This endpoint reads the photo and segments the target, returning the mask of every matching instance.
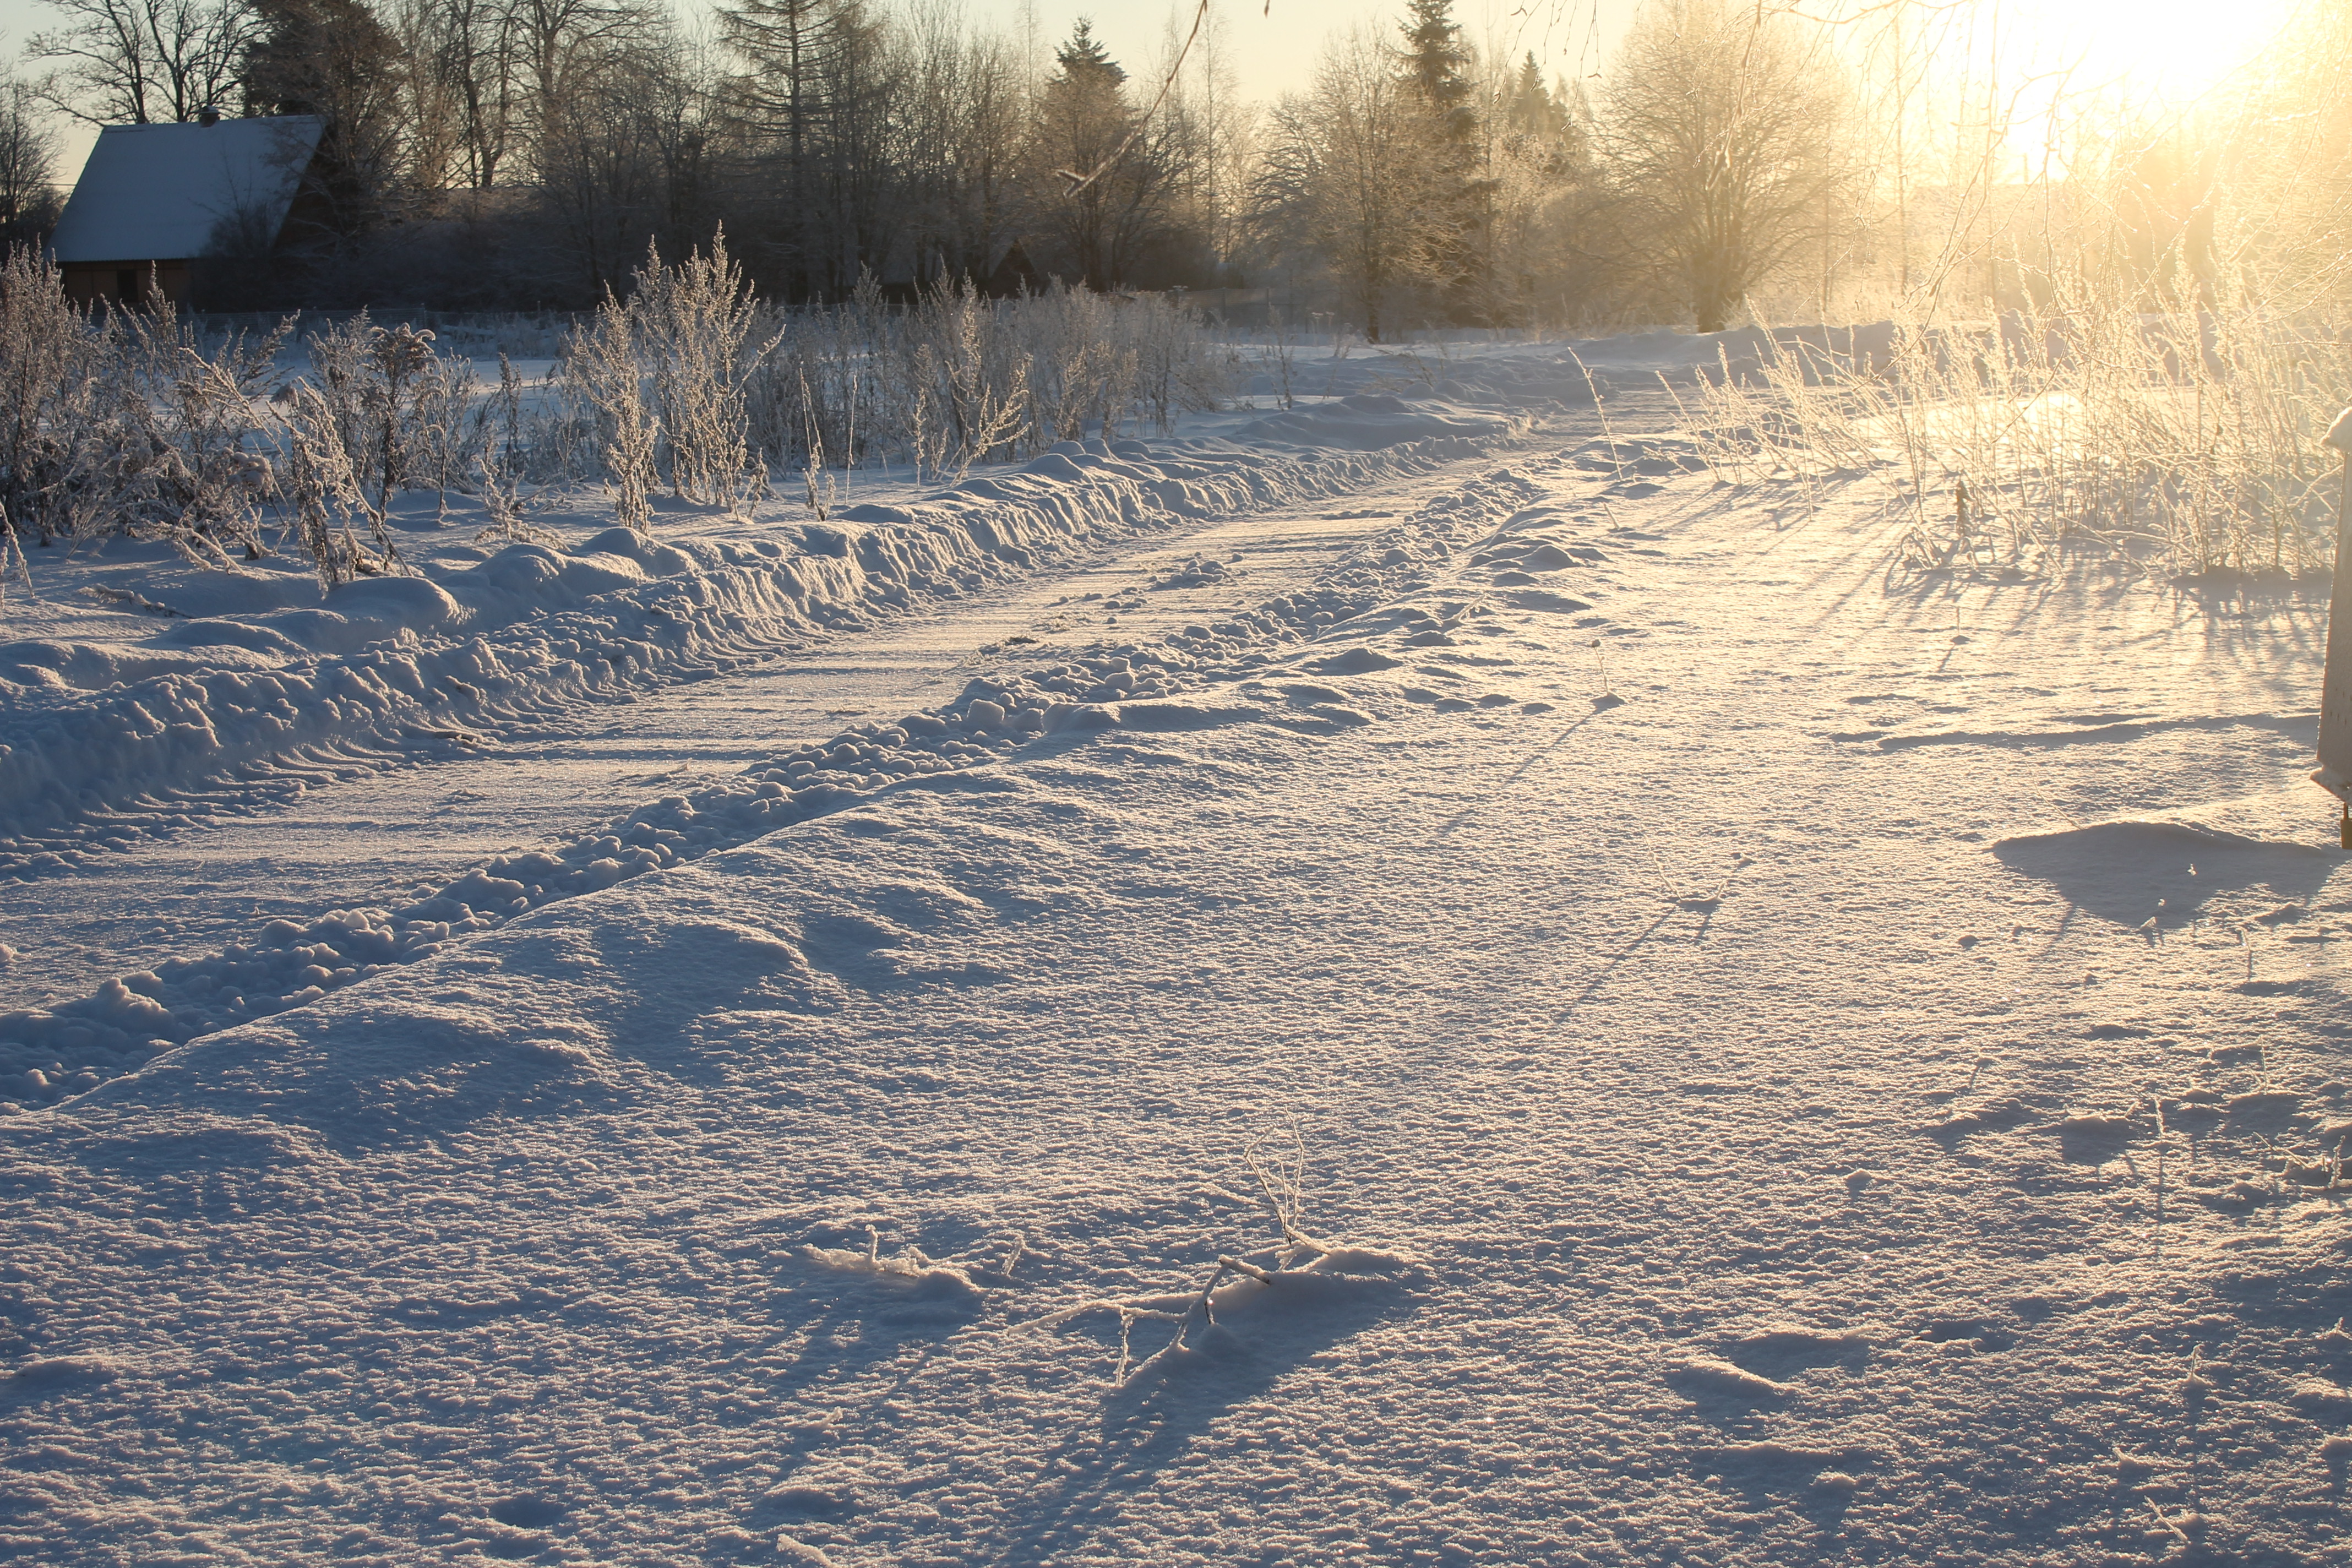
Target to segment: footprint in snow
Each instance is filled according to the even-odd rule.
[[[1767,1323],[1725,1343],[1727,1360],[1748,1373],[1785,1386],[1803,1370],[1837,1365],[1857,1368],[1867,1361],[1872,1346],[1869,1336],[1855,1331],[1818,1329],[1800,1324]]]
[[[1998,1325],[1979,1317],[1933,1318],[1924,1324],[1916,1338],[1927,1343],[1946,1347],[1957,1353],[1969,1352],[1997,1352],[2011,1348],[2015,1340]]]
[[[1968,1136],[1987,1131],[2006,1131],[2032,1118],[2031,1110],[2012,1096],[1990,1101],[1928,1126],[1923,1131],[1949,1148],[1954,1148]]]
[[[2053,1127],[2061,1141],[2062,1160],[2070,1164],[2103,1165],[2116,1158],[2127,1145],[2149,1130],[2128,1113],[2086,1112],[2064,1118]]]
[[[1758,1499],[1776,1493],[1801,1492],[1805,1508],[1833,1526],[1858,1490],[1859,1483],[1852,1472],[1874,1463],[1876,1457],[1868,1450],[1856,1448],[1818,1448],[1766,1439],[1705,1448],[1694,1455],[1694,1467],[1700,1474],[1717,1476]]]

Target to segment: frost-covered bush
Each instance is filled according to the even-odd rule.
[[[203,333],[169,307],[85,310],[67,299],[56,267],[23,249],[0,267],[0,512],[36,542],[120,533],[170,541],[191,559],[225,566],[288,541],[311,560],[324,586],[404,567],[387,521],[403,491],[478,493],[499,537],[528,538],[521,486],[604,481],[628,527],[650,528],[656,491],[705,506],[741,509],[768,492],[773,470],[802,468],[814,506],[829,491],[828,467],[907,463],[919,475],[960,476],[978,462],[1021,458],[1091,431],[1108,436],[1146,421],[1164,430],[1181,413],[1216,406],[1236,365],[1194,312],[1158,296],[1106,296],[1064,288],[1002,301],[946,282],[894,304],[870,279],[840,305],[794,311],[754,300],[722,240],[674,265],[651,253],[628,289],[572,326],[544,387],[528,390],[502,354],[499,389],[484,389],[470,360],[414,324],[377,325],[363,312],[307,334],[305,368],[272,390],[291,319],[263,333]]]
[[[1234,359],[1194,312],[1156,295],[1105,295],[1061,287],[1016,300],[987,300],[966,284],[938,284],[905,306],[890,304],[870,279],[839,306],[779,314],[782,334],[759,368],[752,396],[755,441],[770,464],[907,462],[923,473],[959,474],[978,461],[1023,457],[1093,430],[1108,436],[1147,420],[1164,431],[1181,413],[1215,407],[1232,383]]]
[[[65,299],[60,274],[36,251],[21,248],[12,252],[0,270],[0,503],[14,529],[35,531],[43,545],[68,526],[66,498],[81,465],[80,436],[96,411],[102,354],[87,323]]]
[[[732,508],[746,505],[767,489],[767,475],[752,447],[749,389],[775,337],[754,338],[761,315],[720,237],[708,257],[698,253],[671,268],[651,249],[625,300],[610,293],[568,345],[562,384],[573,408],[555,419],[557,430],[585,437],[593,427],[595,454],[624,524],[642,530],[651,523],[651,492],[665,480],[675,496],[702,504]]]
[[[380,515],[395,494],[405,489],[447,490],[461,487],[486,435],[471,360],[436,351],[434,332],[404,323],[391,328],[374,326],[365,311],[306,341],[310,374],[303,382],[314,395],[302,405],[324,413],[330,426],[321,431],[341,445],[354,473],[372,491],[372,506]]]
[[[795,310],[753,303],[722,245],[668,266],[655,254],[635,275],[627,298],[611,297],[570,338],[527,445],[536,478],[604,479],[624,523],[646,527],[655,489],[708,505],[737,506],[765,491],[772,470],[815,473],[830,467],[907,463],[919,475],[959,476],[979,462],[1021,458],[1092,430],[1108,436],[1146,421],[1165,431],[1181,413],[1215,407],[1230,384],[1236,363],[1194,312],[1157,296],[1108,296],[1063,288],[1015,300],[988,300],[966,283],[940,283],[898,305],[869,278],[839,305]]]
[[[0,264],[0,500],[12,530],[32,532],[39,542],[117,533],[170,542],[194,561],[225,563],[226,547],[257,551],[260,509],[274,487],[268,452],[256,442],[266,419],[257,402],[283,332],[251,340],[237,333],[207,346],[165,304],[152,311],[82,312],[66,298],[57,268],[37,252],[19,248]]]

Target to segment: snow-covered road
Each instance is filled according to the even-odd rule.
[[[841,763],[869,783],[825,815],[518,916],[264,1020],[208,1037],[53,1110],[0,1121],[6,1210],[0,1551],[52,1561],[1095,1563],[2343,1562],[2348,1224],[2323,1154],[2345,1135],[2344,860],[2306,769],[2325,599],[2257,584],[2208,596],[2055,559],[2041,572],[1911,581],[1888,570],[1899,523],[1874,486],[1717,488],[1664,438],[1574,448],[1450,476],[1340,563],[1354,614],[1284,612],[1164,683],[1134,648],[1089,668],[1108,695],[1045,691],[1015,659],[990,659],[955,701],[984,731],[1027,706],[1050,727],[948,769],[890,772],[892,742]]]
[[[277,918],[304,922],[331,909],[402,900],[412,889],[437,887],[490,855],[562,845],[639,802],[718,777],[860,721],[890,719],[951,700],[992,647],[996,664],[1035,667],[1066,658],[1076,641],[1158,637],[1309,585],[1340,555],[1459,477],[1460,460],[1432,472],[1294,507],[1181,521],[1179,527],[1112,539],[1087,557],[945,601],[924,600],[864,626],[806,638],[791,649],[628,692],[619,704],[597,692],[512,726],[495,748],[449,748],[378,759],[344,758],[321,786],[288,799],[263,795],[163,837],[131,839],[119,851],[83,858],[67,872],[26,879],[0,901],[0,942],[17,954],[0,973],[0,1013],[83,996],[107,978],[173,954],[215,952]],[[1214,563],[1213,574],[1184,571],[1195,558]]]

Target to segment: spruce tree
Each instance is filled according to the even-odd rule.
[[[1547,88],[1535,56],[1530,49],[1526,56],[1511,92],[1507,110],[1508,130],[1520,136],[1558,136],[1565,132],[1568,125],[1567,107],[1555,101]]]
[[[1428,110],[1441,124],[1445,140],[1465,147],[1475,135],[1477,115],[1470,101],[1475,89],[1468,73],[1473,58],[1452,15],[1452,0],[1407,0],[1407,19],[1402,27],[1404,76]]]
[[[1483,177],[1471,53],[1452,14],[1452,0],[1408,0],[1399,73],[1410,97],[1417,103],[1428,155],[1423,163],[1430,184],[1427,192],[1436,238],[1429,255],[1430,271],[1449,316],[1460,321],[1479,319],[1487,282],[1483,238],[1492,183]]]
[[[1150,236],[1160,227],[1172,189],[1172,169],[1165,142],[1147,132],[1129,142],[1140,114],[1126,95],[1127,74],[1106,52],[1083,16],[1055,54],[1058,69],[1045,80],[1035,100],[1033,133],[1035,142],[1034,208],[1045,235],[1087,288],[1101,291],[1119,285]],[[1076,179],[1100,169],[1098,176],[1080,185]]]
[[[1111,58],[1092,32],[1091,18],[1082,16],[1076,19],[1069,40],[1056,49],[1056,59],[1060,68],[1058,83],[1085,85],[1105,80],[1114,88],[1125,81],[1127,72]]]

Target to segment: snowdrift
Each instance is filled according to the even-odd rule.
[[[1066,443],[1013,471],[976,475],[929,499],[848,507],[827,521],[740,526],[668,542],[612,528],[565,548],[514,543],[468,569],[358,582],[320,598],[306,579],[216,573],[188,580],[184,605],[154,600],[156,629],[136,640],[35,639],[0,644],[0,875],[52,871],[112,837],[172,830],[209,811],[231,809],[255,788],[293,790],[342,762],[382,762],[427,747],[476,746],[552,704],[608,699],[646,685],[706,675],[835,626],[958,595],[1063,558],[1100,540],[1245,510],[1300,503],[1471,455],[1519,426],[1502,416],[1382,410],[1378,438],[1360,422],[1318,445],[1309,431],[1279,453],[1220,439]]]
[[[1554,514],[1525,507],[1533,489],[1507,468],[1439,498],[1355,550],[1318,584],[1212,626],[1189,625],[1163,640],[1101,647],[1076,662],[1009,678],[975,678],[948,707],[846,731],[825,742],[795,748],[691,795],[667,795],[572,842],[491,858],[410,905],[331,910],[305,922],[278,919],[224,952],[173,960],[109,980],[93,994],[44,1008],[0,1013],[0,1108],[84,1092],[188,1041],[295,1009],[543,908],[707,857],[888,793],[987,794],[1003,786],[981,770],[1025,748],[1114,730],[1161,735],[1264,722],[1300,734],[1328,734],[1370,721],[1333,690],[1295,684],[1261,693],[1248,679],[1285,649],[1318,638],[1341,647],[1375,630],[1436,626],[1440,618],[1414,605],[1368,616],[1408,593],[1453,551],[1491,531],[1541,522]],[[517,631],[547,641],[552,626],[580,626],[590,638],[627,614],[647,630],[640,679],[657,679],[727,635],[728,620],[710,614],[709,581],[771,585],[798,565],[845,606],[857,592],[955,591],[953,579],[919,577],[887,549],[958,537],[938,518],[805,527],[803,551],[767,574],[730,565],[615,590],[575,612],[518,622]],[[613,550],[633,547],[659,566],[695,560],[694,549],[646,544],[617,529],[588,542]],[[1286,484],[1366,471],[1363,459],[1328,458],[1278,473]],[[975,509],[1003,540],[1048,543],[1044,530],[1015,534],[1000,510]],[[424,661],[436,650],[405,643],[368,658]],[[552,558],[557,553],[529,545],[505,551],[490,563]],[[1382,458],[1389,465],[1431,462],[1422,443]],[[1204,680],[1243,683],[1240,700],[1201,692]],[[764,599],[779,623],[804,599]],[[992,494],[1018,494],[1017,478],[985,480]],[[546,669],[509,654],[501,668]],[[1081,513],[1064,539],[1083,540]],[[487,685],[482,661],[466,668]]]

